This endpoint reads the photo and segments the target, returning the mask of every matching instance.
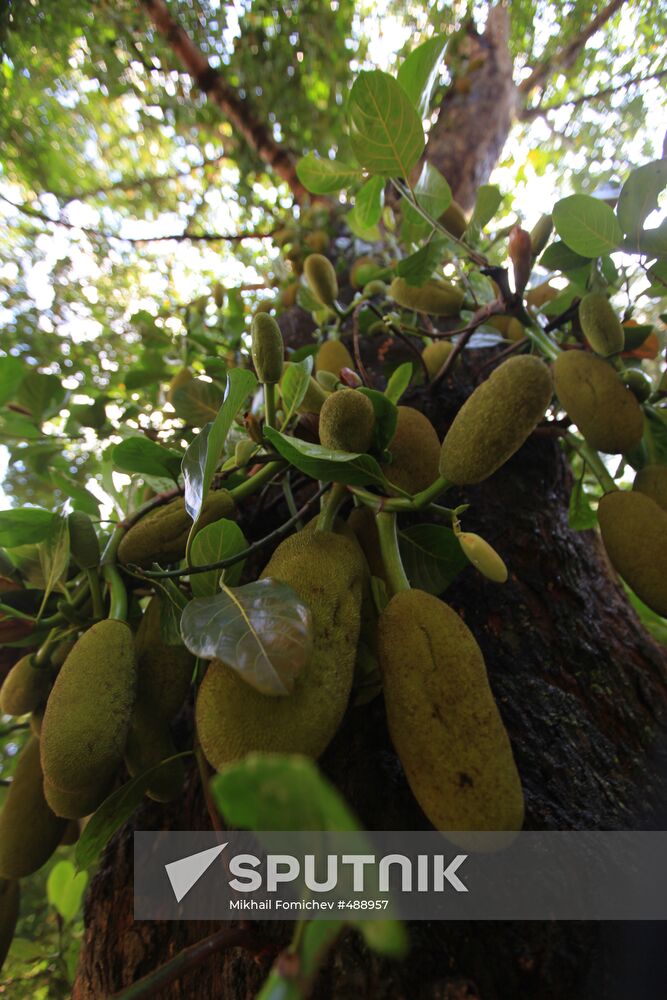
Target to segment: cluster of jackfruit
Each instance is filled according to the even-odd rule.
[[[188,536],[193,522],[186,510],[183,497],[179,496],[168,503],[151,510],[125,532],[118,548],[118,558],[121,563],[148,567],[155,561],[167,563],[180,561],[184,557]],[[198,523],[200,529],[220,519],[233,516],[235,507],[232,495],[223,489],[210,493],[204,502]]]

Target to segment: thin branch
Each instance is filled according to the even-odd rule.
[[[518,117],[520,121],[531,121],[538,117],[544,117],[549,113],[567,107],[575,108],[590,102],[604,99],[624,89],[647,82],[660,80],[667,77],[667,69],[624,81],[616,85],[605,88],[594,93],[585,94],[575,98],[566,99],[555,103],[543,106],[539,104],[531,108],[525,108],[519,112]]]
[[[470,322],[458,332],[461,334],[460,338],[453,346],[445,361],[431,382],[431,388],[436,387],[441,380],[451,371],[456,360],[465,347],[477,328],[493,315],[505,312],[505,303],[500,300],[495,300],[477,310]]]
[[[142,177],[130,178],[125,177],[115,182],[92,189],[69,192],[52,192],[63,201],[83,200],[100,195],[109,194],[117,191],[125,192],[134,188],[145,187],[156,187],[163,183],[187,177],[210,166],[216,165],[227,157],[228,153],[222,153],[215,157],[203,159],[201,163],[192,165],[187,168],[169,173],[150,175]]]
[[[187,33],[172,16],[165,0],[139,0],[158,32],[167,43],[203,93],[218,106],[235,130],[241,134],[263,162],[275,172],[289,186],[296,201],[302,203],[309,194],[298,179],[292,154],[275,140],[269,127],[257,118],[248,102],[240,97],[238,93],[209,62]]]
[[[549,77],[557,70],[567,70],[573,63],[590,38],[621,9],[625,0],[612,0],[607,6],[603,7],[588,25],[562,48],[537,64],[528,77],[521,81],[518,85],[518,91],[523,94],[528,94],[535,89],[543,86]]]

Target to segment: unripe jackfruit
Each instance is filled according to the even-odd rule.
[[[325,531],[302,531],[282,541],[261,576],[289,583],[312,612],[313,648],[309,661],[295,683],[293,691],[286,697],[272,697],[261,694],[244,682],[237,673],[220,661],[211,661],[199,691],[196,708],[197,734],[207,759],[216,770],[252,751],[301,753],[317,757],[323,752],[338,728],[346,708],[352,683],[359,631],[362,593],[368,571],[361,550],[356,542],[345,536]]]
[[[452,284],[439,279],[431,279],[420,287],[411,285],[403,278],[397,277],[392,281],[387,294],[402,307],[437,316],[453,316],[458,314],[464,299],[464,293],[458,288]]]
[[[596,449],[606,453],[627,453],[640,443],[643,431],[643,417],[641,408],[632,392],[623,385],[618,375],[608,362],[589,353],[581,351],[567,351],[561,353],[554,362],[553,370],[556,393],[561,404],[589,444]]]
[[[482,575],[496,583],[505,583],[508,577],[508,570],[503,560],[492,546],[482,537],[474,533],[460,532],[457,537],[463,551],[468,559]]]
[[[276,320],[265,312],[258,312],[254,317],[252,323],[252,358],[259,381],[265,383],[278,383],[282,376],[284,357],[284,346],[281,331]]]
[[[653,464],[645,467],[638,472],[634,481],[633,490],[638,491],[651,498],[662,510],[667,511],[667,466]]]
[[[48,667],[42,666],[33,666],[33,655],[25,655],[11,669],[4,681],[0,690],[0,711],[7,715],[18,716],[26,715],[43,705],[46,701],[51,687],[52,673]]]
[[[324,371],[329,372],[339,377],[342,368],[348,367],[354,370],[355,365],[354,361],[349,351],[341,341],[332,339],[324,342],[320,347],[315,359],[315,369],[318,373]]]
[[[315,253],[307,257],[304,266],[304,273],[310,290],[322,305],[332,309],[338,296],[338,284],[335,270],[330,260],[321,254]]]
[[[438,373],[449,356],[453,348],[452,342],[445,340],[436,340],[426,346],[422,353],[422,358],[431,379]]]
[[[319,429],[320,441],[323,446],[332,450],[363,453],[368,450],[372,442],[375,423],[375,415],[372,403],[366,395],[355,390],[345,388],[331,394],[324,403],[320,413]]]
[[[491,475],[507,461],[523,444],[544,414],[550,402],[552,393],[552,380],[547,366],[535,356],[524,355],[507,360],[492,372],[491,376],[474,391],[457,414],[443,442],[440,460],[440,472],[447,480],[458,485],[478,483]]]
[[[0,970],[1,970],[12,942],[20,910],[20,883],[16,880],[8,880],[0,879]]]
[[[582,331],[591,347],[597,354],[605,357],[619,353],[624,349],[625,335],[623,326],[606,296],[602,293],[596,292],[590,292],[583,297],[578,308],[578,315]]]
[[[184,557],[187,540],[193,522],[186,511],[183,497],[177,497],[169,503],[151,510],[127,531],[119,545],[118,554],[119,561],[125,564],[130,563],[145,567],[156,561],[163,563],[177,562]],[[235,507],[232,497],[225,489],[209,493],[202,510],[198,523],[200,529],[222,518],[233,517]]]
[[[415,589],[396,593],[380,617],[378,641],[380,663],[383,671],[385,699],[390,734],[412,790],[424,813],[436,828],[443,831],[515,831],[521,829],[524,811],[522,790],[510,743],[494,700],[481,651],[469,629],[452,609],[430,594]],[[468,837],[452,837],[459,844],[470,845]]]
[[[137,677],[136,700],[146,707],[150,706],[152,713],[165,722],[170,722],[181,708],[187,696],[194,671],[195,657],[182,645],[169,645],[162,640],[160,627],[161,607],[159,598],[153,597],[140,622],[135,641],[137,664]]]
[[[598,507],[598,519],[605,548],[613,566],[642,601],[658,614],[667,618],[667,513],[651,498],[638,491],[617,491],[606,494],[600,501]]]
[[[107,619],[94,625],[81,636],[58,674],[48,701],[41,730],[41,749],[47,799],[56,812],[62,803],[49,795],[49,785],[75,799],[79,796],[86,802],[101,802],[123,754],[135,697],[136,681],[136,662],[133,636],[127,624],[118,620]],[[77,818],[86,812],[72,812],[66,818]]]
[[[133,712],[124,755],[128,773],[133,777],[161,763],[177,753],[167,724],[153,713],[150,706],[136,704]],[[178,758],[159,770],[151,780],[146,792],[149,798],[162,802],[173,801],[181,792],[185,777],[183,758]]]
[[[437,434],[431,423],[420,411],[408,406],[398,406],[396,430],[388,446],[392,461],[383,467],[384,475],[390,483],[411,494],[419,493],[432,484],[438,476],[440,444]]]
[[[20,878],[31,874],[39,869],[51,856],[59,844],[67,824],[65,820],[55,815],[47,803],[44,795],[39,742],[33,736],[22,751],[0,817],[0,876],[4,878]]]

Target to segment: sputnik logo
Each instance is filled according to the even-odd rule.
[[[165,868],[177,902],[181,901],[205,873],[229,843],[225,842],[221,845],[194,854],[165,865]]]

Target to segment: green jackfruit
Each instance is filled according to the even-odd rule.
[[[335,270],[330,260],[321,254],[315,253],[308,256],[304,264],[304,273],[309,287],[314,296],[326,307],[332,308],[338,296],[338,284]]]
[[[8,880],[0,879],[0,970],[1,970],[12,942],[20,910],[20,883],[16,880]]]
[[[118,559],[125,564],[134,564],[145,567],[156,561],[163,563],[177,562],[184,557],[188,535],[192,525],[192,520],[185,509],[184,498],[178,497],[168,503],[152,510],[126,531],[118,548]],[[220,490],[208,494],[198,524],[199,529],[220,519],[234,517],[234,500],[226,490]]]
[[[422,358],[431,379],[437,374],[451,353],[453,346],[450,341],[444,340],[436,340],[426,346],[422,353]]]
[[[355,365],[354,361],[349,351],[341,341],[337,340],[326,340],[320,347],[315,359],[315,368],[316,372],[329,372],[339,377],[342,368],[347,368],[354,369]]]
[[[135,697],[137,671],[133,635],[127,624],[118,620],[107,619],[94,625],[82,635],[59,672],[48,700],[41,731],[42,764],[45,777],[45,789],[48,801],[57,812],[61,804],[49,795],[49,785],[76,799],[79,795],[87,805],[98,791],[101,802],[122,758]],[[67,816],[73,818],[86,814],[76,812]]]
[[[90,517],[83,511],[73,511],[68,516],[68,524],[71,555],[80,569],[94,569],[100,564],[100,548],[98,539]]]
[[[552,393],[552,380],[547,366],[534,356],[524,355],[509,359],[496,368],[485,382],[478,386],[459,411],[444,439],[440,460],[440,472],[447,480],[458,485],[477,483],[489,477],[517,451],[532,432],[549,405]]]
[[[282,376],[284,357],[284,346],[282,336],[278,322],[265,312],[258,312],[254,317],[252,323],[252,358],[259,381],[265,383],[278,383]]]
[[[169,723],[181,708],[188,694],[195,664],[195,657],[182,645],[169,645],[162,640],[160,626],[161,608],[159,598],[154,597],[150,602],[137,631],[135,643],[137,662],[137,678],[136,701],[149,707],[156,717]]]
[[[439,599],[422,591],[413,590],[396,593],[380,617],[378,642],[389,730],[414,795],[431,823],[441,831],[520,831],[524,812],[522,789],[509,740],[489,686],[483,656],[473,636],[458,615]],[[470,847],[471,839],[457,834],[454,841]]]
[[[468,559],[480,573],[494,582],[503,583],[508,579],[508,570],[503,560],[492,546],[480,536],[474,533],[460,532],[457,537],[463,551]]]
[[[366,395],[353,389],[345,388],[332,393],[325,402],[320,413],[319,429],[320,441],[323,446],[332,450],[362,453],[367,451],[372,443],[375,424],[375,415],[372,403]]]
[[[383,466],[383,471],[388,481],[399,488],[411,494],[419,493],[432,484],[438,476],[440,444],[437,434],[431,423],[420,411],[408,406],[399,406],[395,433],[387,446],[392,458],[391,463]]]
[[[48,667],[34,667],[32,655],[25,655],[11,669],[4,681],[0,690],[0,711],[7,715],[18,716],[26,715],[44,704],[50,691],[53,674]]]
[[[591,347],[596,353],[604,357],[619,353],[623,350],[625,339],[624,329],[617,315],[604,293],[590,292],[584,296],[579,305],[578,310],[579,321],[582,331]]]
[[[667,511],[667,466],[653,464],[645,467],[638,472],[634,480],[633,489],[640,492],[649,497],[663,509],[661,510]]]
[[[149,706],[135,704],[127,740],[124,757],[128,773],[133,777],[159,764],[177,753],[167,724],[153,714]],[[146,792],[149,798],[162,802],[174,801],[182,790],[185,778],[183,759],[179,758],[160,769],[151,780]]]
[[[567,351],[561,353],[554,362],[553,370],[556,393],[561,404],[589,444],[596,449],[606,453],[625,453],[633,450],[640,442],[643,431],[643,417],[641,408],[632,392],[623,385],[618,375],[608,362],[589,353],[581,351]]]
[[[44,796],[39,740],[31,738],[22,751],[0,817],[0,876],[4,878],[20,878],[31,874],[39,869],[49,858],[58,846],[67,822],[53,813]]]
[[[44,783],[44,794],[49,805],[57,816],[71,819],[87,817],[92,814],[110,793],[112,784],[111,780],[103,786],[97,785],[87,788],[82,787],[72,791],[65,791],[54,785],[45,778]]]
[[[275,551],[261,577],[282,580],[291,586],[312,611],[313,649],[309,662],[298,678],[290,695],[283,697],[264,696],[243,681],[236,672],[217,660],[211,662],[199,691],[196,708],[197,733],[204,753],[213,767],[218,769],[252,751],[299,753],[317,757],[323,752],[338,728],[346,708],[352,683],[359,632],[362,594],[368,572],[362,552],[357,543],[346,536],[324,531],[302,531],[284,540]]]
[[[667,513],[650,497],[638,491],[617,491],[606,494],[600,501],[598,507],[598,519],[605,548],[613,566],[642,601],[658,614],[667,618]]]
[[[403,278],[397,277],[392,281],[387,294],[402,307],[437,316],[454,316],[459,313],[464,299],[464,293],[457,287],[450,283],[440,279],[431,279],[420,287],[411,285]]]

